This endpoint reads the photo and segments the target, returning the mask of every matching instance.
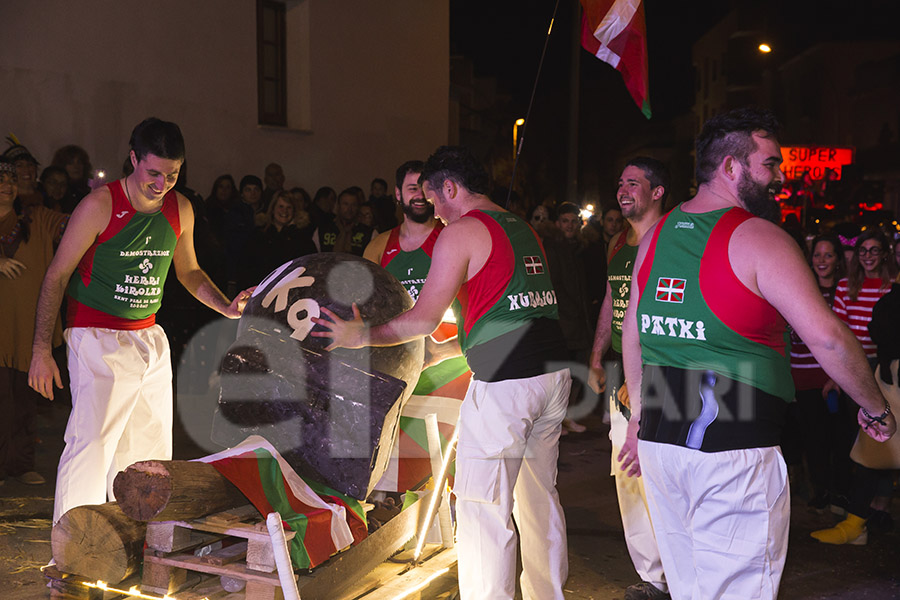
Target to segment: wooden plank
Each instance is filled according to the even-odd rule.
[[[270,586],[256,581],[249,581],[245,590],[245,600],[284,600],[283,593],[281,587]]]
[[[149,562],[145,558],[141,586],[142,591],[163,595],[177,593],[200,582],[200,574],[186,569]]]
[[[171,521],[164,522],[147,522],[147,528],[146,543],[148,547],[161,552],[176,552],[197,546],[209,544],[221,539],[223,535],[202,532],[182,527]]]
[[[175,526],[190,529],[239,537],[250,540],[269,540],[269,535],[264,523],[261,531],[257,526],[259,524],[241,523],[224,524],[215,522],[206,522],[202,520],[194,520],[192,521],[174,521],[168,522]],[[294,531],[289,530],[284,532],[287,540],[291,540],[296,535]]]
[[[273,573],[276,569],[274,554],[271,538],[264,541],[251,539],[248,541],[246,565],[251,569],[268,573]]]
[[[276,585],[281,585],[277,575],[262,572],[249,569],[245,563],[238,562],[225,565],[213,565],[202,562],[202,557],[197,557],[192,554],[179,554],[167,556],[156,556],[149,552],[144,557],[145,569],[147,564],[160,564],[219,576],[223,575],[237,579],[241,579],[249,582],[254,581]]]
[[[431,494],[426,494],[422,499],[409,507],[357,545],[333,557],[327,562],[317,568],[313,577],[305,578],[301,581],[300,593],[302,600],[320,600],[342,598],[345,591],[353,586],[360,578],[401,549],[415,535],[421,515],[426,511],[423,507]]]
[[[220,566],[232,563],[245,557],[247,553],[248,542],[241,542],[212,551],[210,554],[201,557],[201,561],[205,563]]]
[[[217,523],[221,524],[230,523],[234,523],[252,520],[259,520],[262,516],[254,506],[248,504],[243,506],[209,515],[195,520],[196,521],[207,523]]]
[[[426,433],[432,469],[432,477],[436,489],[440,489],[440,497],[438,502],[437,515],[442,543],[445,548],[450,548],[454,546],[452,523],[452,518],[450,510],[450,499],[445,483],[446,473],[441,474],[444,458],[441,447],[437,417],[435,413],[431,413],[426,416]],[[426,524],[425,531],[430,530],[431,524]],[[452,447],[447,450],[453,452]]]
[[[390,600],[396,598],[400,595],[421,586],[421,590],[434,580],[448,572],[457,562],[457,548],[443,549],[432,557],[401,575],[392,578],[384,585],[370,593],[363,596],[358,600]]]

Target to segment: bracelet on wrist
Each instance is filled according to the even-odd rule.
[[[891,409],[889,404],[885,399],[885,408],[884,412],[879,415],[874,416],[869,413],[864,407],[861,407],[863,414],[870,424],[877,422],[884,427],[886,425],[885,420],[887,416],[891,414]]]

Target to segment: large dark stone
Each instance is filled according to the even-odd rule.
[[[372,262],[348,254],[322,253],[301,257],[278,268],[258,286],[239,323],[237,338],[223,360],[219,414],[213,433],[217,442],[233,445],[252,434],[260,434],[271,442],[298,473],[358,499],[364,499],[384,472],[399,425],[400,408],[413,389],[422,367],[424,347],[422,339],[393,347],[324,351],[330,339],[308,336],[314,326],[310,317],[318,316],[323,305],[345,319],[352,318],[351,304],[356,302],[365,321],[372,326],[383,323],[412,307],[412,300],[399,282],[388,272]]]

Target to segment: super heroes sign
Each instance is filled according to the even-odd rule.
[[[854,149],[849,147],[826,147],[804,146],[781,147],[783,161],[781,168],[788,180],[801,179],[807,171],[813,180],[820,180],[826,178],[826,169],[833,171],[836,179],[840,179],[842,166],[852,164]]]

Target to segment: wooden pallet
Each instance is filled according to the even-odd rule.
[[[282,598],[281,586],[276,570],[274,555],[269,533],[257,510],[248,506],[190,521],[169,521],[148,523],[141,588],[145,593],[173,594],[198,585],[198,573],[219,577],[222,591],[243,592],[245,600],[276,600]],[[212,549],[199,557],[193,549],[205,547]],[[285,536],[288,541],[294,537],[294,531],[286,531]]]

